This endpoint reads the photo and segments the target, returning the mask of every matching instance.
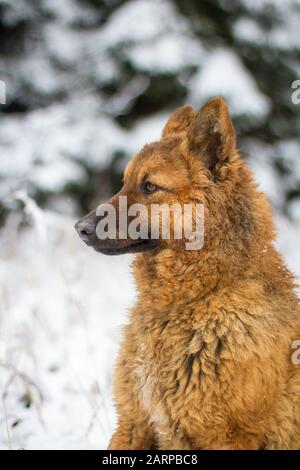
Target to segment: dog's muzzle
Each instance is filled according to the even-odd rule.
[[[85,244],[93,248],[98,252],[108,255],[116,255],[128,253],[134,253],[156,249],[158,245],[158,240],[145,239],[147,240],[140,239],[133,240],[128,237],[125,239],[119,239],[114,237],[102,239],[98,238],[97,233],[97,225],[101,219],[101,217],[96,216],[94,212],[78,221],[75,225],[75,229],[82,240]]]

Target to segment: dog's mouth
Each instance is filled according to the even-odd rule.
[[[107,243],[104,244],[98,243],[94,245],[91,245],[95,251],[107,255],[112,255],[110,256],[132,253],[136,253],[148,251],[153,250],[158,248],[158,240],[144,239],[135,240],[128,244],[128,240],[126,244],[120,244],[114,239],[111,244]]]

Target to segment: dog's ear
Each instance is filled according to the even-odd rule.
[[[224,164],[228,163],[236,158],[236,140],[234,128],[230,118],[228,108],[224,100],[220,97],[216,97],[209,101],[204,106],[196,115],[188,135],[190,151],[195,155],[199,156],[214,176],[216,177]]]
[[[179,108],[171,115],[164,128],[162,134],[162,138],[167,137],[172,134],[178,134],[189,129],[192,124],[195,117],[196,113],[191,105],[186,105]]]

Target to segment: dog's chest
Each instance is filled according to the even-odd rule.
[[[191,335],[186,333],[180,334],[173,331],[166,332],[157,336],[144,333],[143,337],[138,346],[134,369],[140,402],[147,414],[151,423],[158,434],[163,435],[173,434],[187,418],[193,407],[195,414],[200,415],[200,404],[206,389],[201,387],[201,350],[203,343],[197,335],[197,347]]]
[[[159,334],[144,330],[138,345],[134,368],[138,392],[141,404],[145,410],[154,428],[159,435],[172,435],[179,430],[184,436],[191,424],[199,430],[199,434],[205,433],[205,428],[207,424],[207,416],[215,416],[222,396],[226,391],[227,385],[222,384],[224,367],[223,354],[225,352],[223,343],[215,333],[214,328],[201,327],[196,330],[188,329],[182,330],[168,327]],[[225,330],[222,332],[226,338]]]
[[[171,417],[167,410],[164,402],[165,390],[164,382],[161,380],[160,375],[157,375],[157,363],[155,366],[149,357],[144,356],[143,359],[140,355],[136,362],[135,371],[136,378],[137,380],[138,392],[141,404],[154,428],[159,435],[168,433],[169,431]]]

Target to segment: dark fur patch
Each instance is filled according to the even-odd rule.
[[[220,358],[221,353],[223,349],[223,341],[220,337],[219,339],[218,337],[217,342],[215,349],[215,354],[216,358]]]

